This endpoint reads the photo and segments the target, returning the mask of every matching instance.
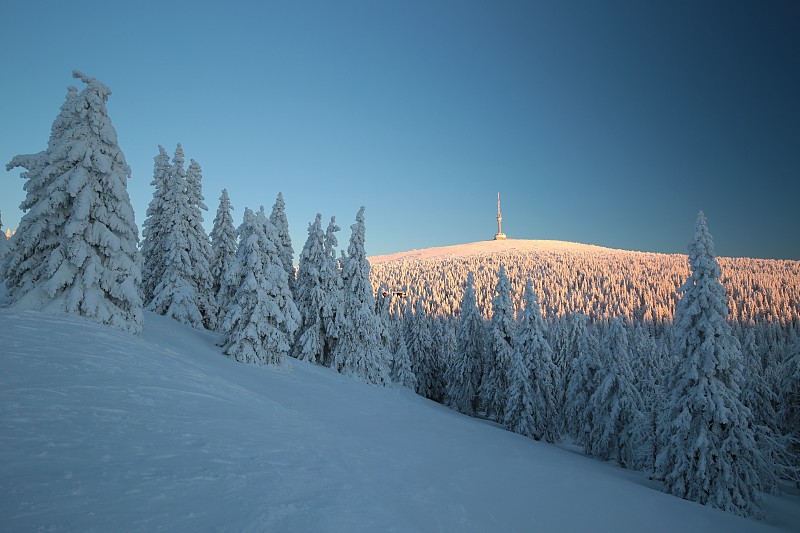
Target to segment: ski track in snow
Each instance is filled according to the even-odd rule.
[[[790,530],[800,524],[798,497],[768,497],[766,522],[747,520],[663,494],[644,474],[623,470],[561,447],[539,443],[505,431],[486,421],[467,418],[403,389],[368,386],[320,367],[292,360],[281,368],[241,365],[221,355],[217,335],[189,328],[147,312],[144,333],[140,338],[73,317],[0,309],[0,528],[4,531],[263,531],[404,532],[577,531],[720,532]]]

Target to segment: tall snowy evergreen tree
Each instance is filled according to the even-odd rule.
[[[212,281],[212,292],[217,303],[219,320],[221,321],[232,294],[225,293],[223,281],[225,274],[231,267],[236,259],[237,243],[236,230],[233,223],[231,203],[226,189],[222,189],[219,206],[214,221],[210,237],[211,241],[212,258],[210,265]]]
[[[0,261],[1,261],[6,252],[8,244],[7,239],[5,235],[2,230],[2,219],[0,215]],[[2,279],[2,275],[0,273],[0,279]]]
[[[281,192],[279,192],[269,217],[271,222],[275,226],[278,238],[277,244],[282,265],[287,273],[290,288],[294,294],[296,279],[296,274],[293,262],[294,258],[294,252],[288,226],[288,221],[285,211],[285,202]]]
[[[294,354],[298,359],[313,362],[323,363],[325,339],[325,332],[322,315],[327,296],[323,283],[322,275],[328,259],[325,254],[325,235],[321,226],[321,214],[317,214],[313,223],[309,224],[308,231],[308,236],[300,255],[299,266],[295,290],[295,301],[301,316],[301,326],[297,343],[294,348]]]
[[[560,425],[555,396],[555,386],[557,375],[557,369],[552,359],[552,350],[546,339],[546,326],[541,316],[537,299],[534,293],[531,280],[527,279],[525,291],[525,305],[522,315],[522,320],[517,329],[516,337],[509,367],[508,388],[503,423],[511,431],[534,438],[552,443],[558,439]]]
[[[288,279],[281,263],[276,243],[278,239],[274,226],[262,212],[255,214],[249,209],[245,209],[243,223],[239,230],[240,239],[235,266],[228,271],[228,276],[239,282],[228,280],[231,285],[237,285],[237,290],[224,318],[221,330],[227,332],[223,349],[225,353],[240,362],[260,364],[281,364],[291,348],[291,341],[299,326],[299,314],[293,301],[288,285]]]
[[[193,264],[193,281],[197,288],[198,299],[197,303],[203,317],[203,322],[206,328],[215,330],[217,319],[217,305],[213,287],[214,282],[211,270],[211,263],[213,255],[210,239],[203,226],[204,219],[201,211],[208,211],[202,192],[202,170],[199,164],[191,158],[186,174],[186,188],[189,207],[188,218],[188,234],[189,251]]]
[[[782,432],[788,440],[788,449],[790,454],[791,466],[796,469],[800,468],[800,341],[796,341],[791,348],[780,369],[781,378],[779,390],[781,405],[778,415]],[[795,471],[795,483],[800,484],[800,479]]]
[[[433,337],[430,327],[430,323],[423,302],[423,298],[418,298],[414,304],[409,300],[405,318],[405,334],[407,346],[412,364],[412,369],[416,377],[416,393],[424,397],[431,398],[436,388],[434,373],[436,369]]]
[[[611,323],[604,337],[602,346],[599,351],[601,363],[596,372],[597,388],[589,398],[587,409],[592,420],[588,443],[588,453],[604,460],[614,460],[623,468],[635,465],[637,461],[637,440],[636,435],[637,423],[641,414],[641,398],[635,386],[632,372],[630,368],[630,353],[627,333],[621,322],[615,318]]]
[[[335,217],[332,216],[326,230],[324,238],[324,260],[320,267],[320,283],[325,297],[321,314],[323,335],[322,358],[322,363],[327,366],[333,366],[333,356],[340,334],[340,324],[344,316],[343,303],[343,292],[342,278],[336,253],[338,242],[336,234],[341,229],[336,223]]]
[[[184,169],[184,153],[180,143],[176,149],[167,179],[167,188],[162,209],[164,270],[156,285],[153,298],[148,305],[149,310],[199,329],[212,326],[215,306],[211,289],[211,277],[208,262],[210,254],[210,244],[202,226],[202,196],[200,192],[200,167],[192,160],[190,176]]]
[[[501,423],[503,422],[511,361],[514,351],[514,342],[516,327],[513,305],[511,301],[511,291],[510,284],[504,267],[501,263],[495,292],[495,296],[492,301],[493,311],[489,333],[489,340],[487,356],[480,392],[481,400],[488,416]]]
[[[392,381],[400,384],[412,390],[416,390],[417,384],[417,378],[412,369],[412,362],[409,355],[404,328],[400,328],[397,338],[397,347],[393,359],[391,374]]]
[[[745,516],[759,514],[758,502],[765,472],[764,459],[755,442],[751,413],[740,401],[742,377],[742,355],[739,343],[725,319],[728,313],[724,288],[720,282],[721,272],[715,257],[713,242],[702,211],[698,216],[695,236],[689,247],[689,260],[692,273],[681,289],[682,296],[676,308],[674,352],[679,362],[668,383],[669,397],[664,420],[665,446],[658,457],[656,466],[667,491],[677,496]]]
[[[339,336],[333,357],[334,367],[342,373],[354,376],[374,384],[386,384],[388,380],[388,370],[389,356],[384,347],[380,337],[380,325],[375,314],[375,304],[369,274],[371,268],[364,249],[365,235],[364,206],[357,213],[356,222],[351,227],[352,232],[347,255],[342,268],[342,303],[343,315],[340,324]]]
[[[163,206],[168,194],[170,168],[169,157],[163,146],[158,145],[159,154],[154,157],[154,170],[151,184],[154,188],[153,196],[148,206],[142,232],[141,254],[143,259],[142,278],[142,289],[144,302],[147,306],[153,299],[156,286],[163,277],[165,270],[165,239],[169,229],[163,215],[167,209]]]
[[[13,240],[3,268],[9,295],[14,302],[26,298],[28,305],[76,314],[135,333],[141,332],[143,321],[141,293],[141,258],[138,251],[138,230],[126,187],[130,169],[118,144],[116,133],[107,112],[106,103],[111,91],[97,80],[74,70],[73,75],[87,85],[80,93],[70,87],[66,101],[53,125],[47,150],[31,156],[17,156],[6,166],[9,170],[18,166],[26,168],[27,196],[21,207],[27,211],[20,224],[21,235]]]
[[[597,389],[598,383],[597,373],[601,365],[601,361],[598,354],[599,348],[595,337],[587,326],[588,316],[577,313],[571,317],[571,324],[576,342],[576,353],[571,362],[571,373],[567,389],[566,414],[567,428],[586,451],[590,451],[591,434],[594,424],[592,413],[587,408],[591,397]]]
[[[477,307],[474,286],[474,275],[469,272],[461,304],[461,308],[458,325],[456,354],[446,374],[446,402],[448,406],[468,415],[474,415],[477,410],[479,401],[480,381],[483,374],[483,364],[486,351],[486,327]]]

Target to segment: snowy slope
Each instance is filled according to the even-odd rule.
[[[663,494],[641,474],[620,469],[574,452],[523,438],[481,421],[467,418],[404,390],[367,386],[322,368],[292,360],[284,369],[240,365],[220,355],[215,334],[196,331],[159,316],[147,314],[143,336],[136,337],[75,318],[0,309],[0,528],[4,531],[298,531],[368,532],[385,531],[568,531],[729,532],[789,530],[800,521],[798,499],[769,498],[767,522],[750,521]]]

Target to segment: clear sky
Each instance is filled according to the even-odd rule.
[[[295,251],[300,251],[315,213],[336,215],[345,247],[358,206],[367,205],[367,253],[376,254],[491,239],[496,231],[496,193],[503,193],[504,232],[511,238],[566,240],[634,250],[685,253],[698,209],[706,212],[719,255],[800,259],[800,2],[588,1],[340,1],[112,2],[5,0],[0,5],[0,162],[44,148],[68,85],[83,86],[70,75],[77,68],[110,86],[109,113],[132,171],[129,189],[140,229],[150,197],[153,160],[161,143],[171,155],[178,141],[202,166],[210,229],[222,187],[229,189],[237,225],[245,207],[272,206],[277,192],[284,192]],[[17,169],[0,178],[0,212],[5,226],[17,226],[24,193]]]

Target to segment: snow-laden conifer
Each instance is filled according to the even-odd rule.
[[[289,232],[288,221],[285,211],[285,203],[282,193],[279,192],[269,217],[276,230],[278,239],[277,242],[280,260],[287,274],[290,288],[294,294],[296,279],[296,274],[293,261],[294,259],[294,252],[291,239]]]
[[[204,228],[202,211],[208,211],[202,192],[202,169],[197,161],[191,158],[186,174],[186,188],[189,210],[187,215],[189,252],[193,267],[193,281],[196,287],[198,297],[197,304],[203,317],[203,322],[206,328],[215,330],[217,319],[217,305],[213,286],[214,282],[211,270],[211,263],[213,255],[210,239]]]
[[[141,254],[143,259],[142,280],[142,289],[144,302],[147,306],[153,299],[156,285],[163,277],[165,269],[165,238],[171,229],[164,218],[165,208],[164,204],[168,194],[170,166],[169,157],[163,146],[158,145],[159,154],[154,157],[154,169],[151,184],[154,188],[153,196],[148,206],[142,232]]]
[[[3,263],[8,292],[13,302],[25,298],[26,305],[76,314],[138,334],[143,324],[141,293],[141,259],[137,248],[138,231],[126,187],[130,169],[118,144],[116,133],[107,112],[106,103],[111,91],[97,80],[74,70],[73,75],[87,85],[79,94],[73,87],[69,89],[67,99],[52,127],[47,150],[33,155],[15,157],[6,168],[25,167],[28,194],[21,207],[26,210],[11,248]]]
[[[483,363],[486,351],[486,329],[483,319],[480,315],[476,304],[473,273],[469,272],[462,300],[458,324],[456,353],[446,373],[446,404],[452,408],[468,415],[474,415],[477,411],[479,399],[480,381],[483,374]]]
[[[488,416],[501,423],[503,422],[511,361],[513,355],[516,324],[511,296],[510,283],[505,271],[505,267],[501,264],[492,305],[493,312],[489,331],[490,335],[486,360],[480,391],[481,400]]]
[[[417,386],[417,378],[412,369],[412,362],[409,355],[404,328],[400,328],[397,338],[397,347],[393,357],[391,376],[392,381],[410,389],[415,390]]]
[[[0,214],[0,261],[1,261],[6,252],[8,245],[6,236],[2,229],[3,225],[2,222],[2,218]],[[2,275],[0,272],[0,279],[2,279]]]
[[[323,322],[323,312],[326,300],[329,296],[325,291],[323,275],[328,259],[325,254],[325,235],[321,226],[321,214],[317,214],[313,223],[309,224],[308,231],[308,236],[300,255],[299,265],[295,291],[295,301],[301,317],[301,324],[298,340],[294,348],[294,356],[300,360],[323,363],[323,359],[325,343],[325,330]]]
[[[377,384],[386,384],[388,377],[388,368],[389,356],[384,347],[380,337],[380,327],[375,311],[375,303],[369,276],[370,266],[364,247],[365,237],[364,206],[357,213],[355,224],[351,225],[352,232],[347,254],[342,267],[342,306],[343,314],[339,326],[339,335],[333,357],[334,367],[342,373],[354,376],[367,382]]]
[[[665,437],[664,447],[657,459],[657,471],[664,480],[666,490],[676,496],[745,516],[758,515],[759,492],[763,486],[764,459],[755,442],[751,412],[740,401],[740,387],[743,382],[741,348],[726,320],[728,313],[724,288],[720,282],[721,271],[715,257],[713,242],[702,212],[698,215],[695,236],[689,246],[690,276],[681,289],[682,295],[676,309],[674,350],[678,363],[668,382],[669,397],[665,413],[663,429]]]
[[[436,368],[433,336],[429,319],[425,310],[423,299],[419,298],[414,304],[409,300],[405,318],[405,335],[408,349],[412,363],[412,369],[416,377],[416,393],[424,397],[431,398],[436,388],[435,377]]]
[[[641,415],[641,398],[635,386],[632,372],[630,368],[630,353],[627,333],[620,320],[614,319],[607,330],[599,351],[601,363],[596,372],[597,388],[589,398],[587,410],[592,423],[586,445],[589,453],[604,460],[615,460],[622,468],[635,465],[637,460],[637,452],[636,425]]]
[[[780,409],[778,413],[781,431],[785,435],[788,442],[788,450],[790,454],[791,466],[796,469],[800,468],[800,341],[796,341],[789,351],[780,369],[781,378],[779,387]],[[797,471],[794,473],[795,481],[799,484]]]
[[[596,338],[587,326],[588,316],[577,313],[571,317],[571,324],[576,342],[576,353],[571,362],[571,374],[567,388],[566,401],[566,415],[567,429],[575,438],[578,444],[582,445],[587,452],[590,450],[590,440],[594,421],[591,412],[587,410],[589,400],[597,389],[597,373],[601,363],[598,352],[599,348]]]
[[[237,245],[236,230],[233,223],[232,208],[227,190],[223,188],[210,237],[211,241],[212,258],[210,266],[212,281],[212,291],[217,303],[219,318],[223,317],[229,300],[233,296],[224,290],[225,285],[223,281],[225,274],[234,262],[236,257]]]
[[[508,389],[504,414],[504,425],[512,431],[539,440],[554,442],[558,439],[560,424],[555,399],[555,386],[557,375],[557,369],[552,359],[552,350],[546,339],[546,326],[541,316],[537,299],[529,278],[525,290],[525,305],[517,332],[509,368]]]
[[[344,313],[343,309],[342,278],[339,263],[336,253],[338,242],[336,234],[341,229],[336,223],[335,217],[332,216],[326,229],[324,240],[324,260],[320,267],[320,281],[322,290],[325,295],[321,313],[323,337],[322,363],[326,366],[333,366],[333,356],[340,334],[340,325]]]
[[[184,168],[184,151],[178,143],[167,179],[167,189],[163,203],[162,220],[164,225],[163,244],[162,252],[164,269],[155,286],[153,299],[148,305],[149,310],[199,329],[206,327],[208,318],[207,299],[210,288],[207,293],[203,293],[210,276],[207,259],[207,239],[203,242],[196,227],[199,210],[199,206],[191,204],[197,193],[188,191],[196,185],[189,186]]]
[[[230,285],[238,286],[223,321],[222,330],[227,332],[223,349],[225,353],[240,362],[259,364],[280,364],[289,352],[292,339],[297,331],[299,316],[288,287],[288,280],[280,260],[276,243],[277,233],[268,218],[261,212],[255,214],[249,209],[245,209],[243,222],[239,229],[240,240],[235,264],[228,272],[238,283],[228,279]]]

